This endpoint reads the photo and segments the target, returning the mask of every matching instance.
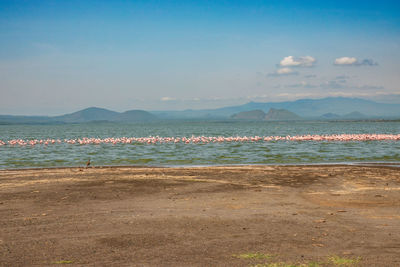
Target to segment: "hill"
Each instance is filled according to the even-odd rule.
[[[158,117],[146,111],[140,110],[132,110],[121,113],[105,109],[103,108],[92,107],[75,112],[59,116],[50,117],[46,116],[20,116],[4,115],[0,115],[0,124],[44,124],[67,123],[83,123],[99,121],[116,122],[129,122],[133,123],[138,122],[145,122],[154,121],[158,119]]]
[[[329,120],[340,119],[341,117],[340,115],[333,113],[326,113],[322,115],[321,114],[321,119],[325,119]]]
[[[294,113],[284,109],[277,109],[271,108],[265,117],[265,120],[281,120],[279,121],[286,120],[301,120],[302,118]]]
[[[347,114],[341,115],[340,115],[332,113],[327,113],[322,115],[322,116],[319,117],[324,120],[353,120],[366,119],[369,117],[357,111],[354,111]]]
[[[119,114],[116,116],[114,120],[116,121],[123,122],[145,122],[154,121],[158,119],[156,116],[148,112],[141,110],[131,110]]]
[[[232,114],[231,118],[237,120],[254,120],[275,121],[296,120],[301,120],[302,118],[294,113],[284,109],[276,109],[272,108],[267,112],[269,113],[266,113],[261,110],[244,111],[233,115]]]
[[[120,113],[101,108],[93,107],[91,107],[86,109],[69,114],[53,117],[58,121],[59,121],[67,123],[79,123],[93,121],[114,121],[116,118]]]
[[[284,109],[294,113],[304,118],[315,119],[319,119],[323,116],[342,116],[356,111],[363,114],[363,118],[396,118],[400,117],[400,104],[394,104],[378,103],[373,101],[357,98],[335,97],[327,97],[329,98],[315,99],[302,99],[294,101],[276,102],[250,102],[243,105],[225,107],[216,109],[194,110],[172,111],[156,111],[151,112],[161,118],[167,118],[171,119],[176,118],[184,118],[188,119],[193,118],[203,118],[207,117],[218,118],[228,118],[235,114],[247,111],[260,110],[267,113],[271,108],[276,109]]]
[[[235,114],[231,116],[232,119],[239,120],[264,120],[266,115],[262,110],[253,110],[251,111],[246,111]]]
[[[294,101],[278,102],[250,102],[243,105],[225,107],[214,109],[171,111],[155,111],[149,112],[142,110],[132,110],[121,113],[102,108],[93,107],[85,109],[72,113],[54,117],[44,116],[22,116],[0,115],[0,124],[26,124],[32,123],[36,124],[61,123],[82,123],[94,121],[127,122],[146,122],[161,119],[209,120],[223,120],[231,118],[235,119],[252,120],[263,120],[263,116],[267,116],[267,120],[296,120],[305,118],[308,119],[340,120],[359,119],[400,119],[400,104],[386,104],[358,98],[332,97],[319,99],[302,99]]]
[[[295,113],[303,117],[308,117],[313,118],[328,113],[337,114],[341,116],[357,111],[368,116],[400,116],[400,104],[390,104],[378,103],[373,101],[355,98],[333,97],[328,98],[318,99],[301,99],[296,101],[263,103],[251,102],[239,107],[246,109],[254,109],[269,110],[270,108],[285,109]]]
[[[367,116],[357,111],[356,111],[349,113],[342,116],[343,119],[363,119],[367,118]]]

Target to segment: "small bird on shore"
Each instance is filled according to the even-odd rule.
[[[88,168],[89,167],[91,163],[90,158],[89,159],[86,163],[86,168]]]

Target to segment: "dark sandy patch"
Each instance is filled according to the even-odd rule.
[[[0,171],[0,266],[49,266],[63,264],[79,266],[252,266],[258,264],[290,263],[299,265],[317,263],[321,266],[338,266],[342,263],[358,266],[400,266],[400,169],[378,166],[333,166],[254,166],[187,168],[138,168],[132,167],[104,168],[79,168]]]

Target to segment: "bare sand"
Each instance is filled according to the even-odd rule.
[[[380,166],[361,166],[330,165],[326,166],[249,166],[178,168],[120,167],[72,168],[0,171],[0,266],[52,266],[60,264],[68,264],[74,266],[256,266],[285,266],[292,265],[317,266],[338,266],[342,263],[356,266],[400,266],[400,169]]]

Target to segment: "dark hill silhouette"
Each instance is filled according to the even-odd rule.
[[[349,113],[342,116],[342,118],[347,119],[362,119],[367,118],[367,116],[357,111],[355,111],[350,113]]]
[[[266,115],[266,113],[261,110],[253,110],[251,111],[245,111],[232,115],[231,118],[237,120],[264,120]]]
[[[148,112],[141,110],[131,110],[118,114],[117,117],[116,116],[115,121],[132,122],[146,122],[153,121],[157,120],[157,117],[154,115]]]
[[[79,123],[93,121],[114,121],[115,119],[120,113],[101,108],[94,107],[90,107],[70,114],[66,114],[61,116],[54,117],[55,120],[60,121],[67,123]]]
[[[277,109],[271,108],[268,112],[265,117],[265,120],[301,120],[302,118],[296,114],[287,110],[283,109]]]
[[[111,122],[143,122],[154,121],[158,119],[156,116],[146,111],[140,110],[132,110],[121,113],[102,108],[91,107],[76,112],[59,116],[50,117],[42,116],[20,116],[4,115],[0,115],[0,124],[40,124],[63,123],[84,123],[100,121]]]

